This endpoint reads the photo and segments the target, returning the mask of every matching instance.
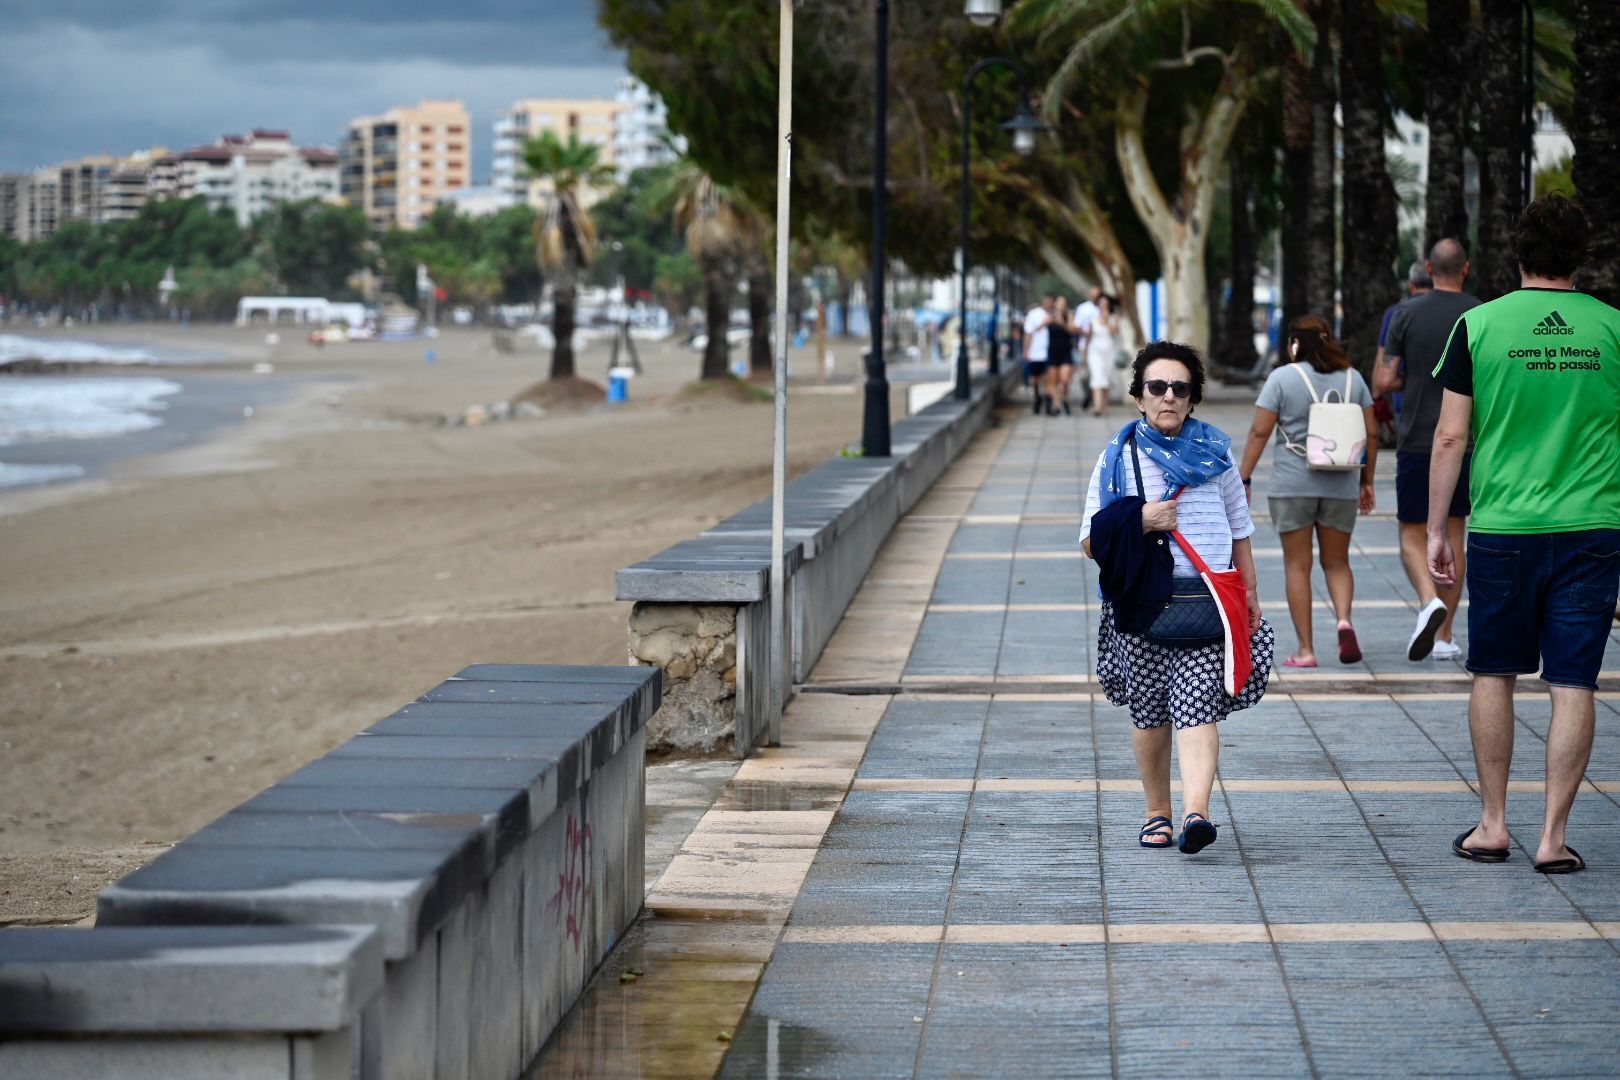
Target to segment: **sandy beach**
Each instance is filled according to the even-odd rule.
[[[289,328],[270,346],[262,329],[127,327],[55,330],[62,337],[171,344],[220,359],[161,374],[206,379],[220,414],[191,432],[178,423],[73,483],[0,492],[0,924],[73,922],[89,915],[100,887],[471,662],[624,662],[627,607],[614,601],[611,574],[768,494],[772,411],[766,402],[709,394],[696,403],[670,400],[699,371],[699,355],[674,343],[642,344],[646,375],[634,381],[629,404],[468,427],[444,426],[439,417],[509,398],[544,375],[550,358],[532,342],[498,353],[487,330],[448,330],[435,341],[311,346]],[[835,380],[794,397],[789,468],[798,473],[859,439],[858,341],[838,344]],[[609,344],[595,341],[580,355],[580,374],[603,381]],[[253,415],[233,404],[233,383]]]

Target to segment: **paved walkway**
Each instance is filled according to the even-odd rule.
[[[1364,517],[1355,535],[1356,616],[1365,662],[1279,676],[1264,703],[1223,723],[1221,775],[1210,814],[1222,827],[1218,843],[1196,858],[1135,845],[1142,805],[1125,714],[1097,694],[1092,658],[1096,613],[1092,569],[1075,548],[1084,481],[1108,431],[1098,421],[1021,419],[983,437],[898,529],[784,726],[784,746],[745,764],[649,896],[647,920],[555,1043],[537,1076],[586,1067],[592,1074],[768,1076],[1350,1075],[1354,1074],[1613,1075],[1620,1071],[1620,635],[1610,637],[1594,758],[1571,835],[1592,869],[1557,880],[1532,873],[1548,703],[1534,679],[1523,684],[1510,820],[1516,843],[1510,862],[1490,867],[1453,858],[1448,843],[1478,813],[1465,715],[1467,676],[1456,662],[1407,663],[1403,651],[1414,614],[1390,516]],[[1292,647],[1276,537],[1263,520],[1255,543],[1265,605],[1283,651]],[[1245,431],[1248,408],[1213,406],[1204,413],[1229,431]],[[1329,658],[1333,624],[1318,571],[1318,641]],[[1379,507],[1393,508],[1392,469],[1380,469]]]

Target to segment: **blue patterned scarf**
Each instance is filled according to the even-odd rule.
[[[1119,430],[1106,447],[1099,505],[1106,506],[1121,496],[1134,493],[1135,485],[1128,461],[1128,438],[1134,433],[1139,453],[1159,466],[1165,475],[1169,490],[1175,486],[1196,487],[1217,477],[1234,465],[1230,456],[1231,437],[1212,425],[1189,416],[1177,436],[1165,436],[1140,417]]]

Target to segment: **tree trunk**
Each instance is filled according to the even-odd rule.
[[[1340,77],[1344,123],[1343,186],[1344,194],[1344,316],[1342,332],[1352,363],[1370,379],[1383,310],[1400,297],[1394,264],[1399,254],[1396,194],[1386,166],[1384,139],[1386,112],[1382,63],[1382,31],[1375,0],[1342,0],[1341,63]]]
[[[1250,85],[1236,76],[1230,66],[1204,111],[1190,127],[1182,146],[1178,184],[1171,201],[1166,198],[1149,165],[1144,134],[1149,88],[1138,83],[1121,94],[1115,129],[1115,149],[1130,200],[1159,253],[1168,311],[1166,337],[1207,352],[1210,322],[1205,261],[1208,233],[1218,178],[1247,101]]]
[[[1426,39],[1425,104],[1428,125],[1427,176],[1424,257],[1441,238],[1453,238],[1467,246],[1468,220],[1465,196],[1468,90],[1468,44],[1473,32],[1469,0],[1427,0],[1429,32]]]
[[[1611,305],[1620,306],[1620,185],[1615,178],[1620,177],[1620,7],[1611,0],[1579,0],[1576,11],[1575,50],[1574,183],[1593,228],[1588,262],[1579,274],[1579,287]]]
[[[1229,288],[1223,313],[1223,327],[1216,357],[1223,366],[1239,371],[1252,371],[1257,359],[1253,339],[1254,285],[1257,268],[1257,257],[1249,190],[1241,155],[1235,153],[1229,161],[1229,194],[1231,249],[1229,261]]]
[[[1312,310],[1313,304],[1310,292],[1310,247],[1308,231],[1312,190],[1310,69],[1297,53],[1290,52],[1285,61],[1282,84],[1283,167],[1287,194],[1281,238],[1282,258],[1282,313],[1285,325]]]
[[[729,351],[727,339],[730,315],[730,280],[719,260],[711,260],[704,270],[707,343],[704,352],[700,378],[705,379],[726,378],[729,373]]]
[[[1334,8],[1333,0],[1313,0],[1311,11],[1318,35],[1310,75],[1310,98],[1312,121],[1311,163],[1311,191],[1307,212],[1306,230],[1307,240],[1306,253],[1311,311],[1323,317],[1332,328],[1336,326],[1337,256],[1335,175],[1336,139],[1335,109],[1337,96],[1331,38]]]
[[[1521,209],[1522,97],[1522,6],[1519,0],[1481,0],[1483,35],[1479,71],[1481,114],[1480,206],[1477,249],[1473,262],[1479,298],[1486,301],[1516,289],[1520,282],[1512,236]]]
[[[553,291],[554,311],[552,328],[554,339],[554,346],[550,378],[554,380],[573,377],[575,373],[575,358],[573,346],[575,322],[576,288],[571,275],[560,274],[555,277]]]
[[[771,343],[771,295],[772,275],[768,269],[762,266],[754,266],[748,276],[748,298],[751,334],[750,343],[750,374],[752,379],[770,381],[773,375],[773,361]]]

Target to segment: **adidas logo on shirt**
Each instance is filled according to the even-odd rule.
[[[1554,311],[1533,328],[1532,333],[1538,335],[1572,335],[1576,332],[1565,321],[1557,311]]]

